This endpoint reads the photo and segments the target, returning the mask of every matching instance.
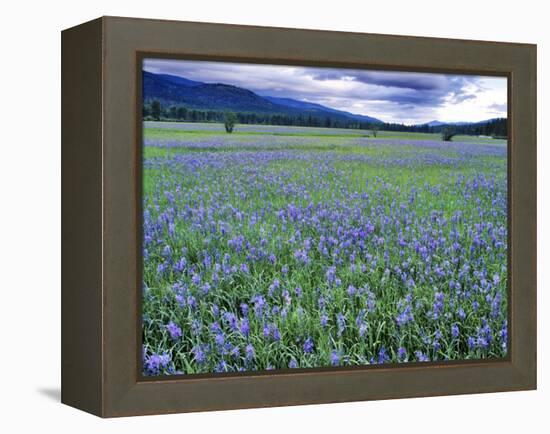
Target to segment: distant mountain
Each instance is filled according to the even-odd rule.
[[[420,125],[425,125],[430,127],[434,127],[444,125],[446,124],[444,122],[436,121],[438,120],[434,120],[423,124]]]
[[[334,109],[313,103],[286,98],[280,98],[268,96],[261,96],[247,89],[222,83],[203,83],[176,76],[164,74],[159,74],[143,71],[142,85],[144,102],[149,103],[154,100],[159,100],[164,105],[170,105],[183,106],[190,109],[211,110],[228,110],[236,112],[247,113],[277,114],[295,116],[301,115],[336,120],[355,121],[369,123],[383,123],[378,119],[368,116],[360,115]]]
[[[318,104],[304,101],[300,101],[289,98],[282,98],[278,97],[264,96],[264,98],[276,104],[298,109],[313,111],[319,111],[321,114],[327,112],[340,115],[348,116],[349,118],[364,122],[375,123],[382,123],[382,121],[376,118],[364,115],[355,114],[331,108]]]
[[[191,86],[189,87],[197,86],[203,84],[203,83],[196,81],[191,80],[181,77],[172,75],[164,74],[157,74],[158,77],[174,84],[178,85]]]
[[[506,137],[508,134],[508,124],[506,118],[494,118],[476,122],[453,122],[447,123],[439,121],[433,121],[423,124],[414,126],[412,127],[424,132],[441,133],[447,129],[451,129],[453,133],[471,135],[485,135],[497,137]]]
[[[475,125],[480,125],[495,121],[496,120],[500,118],[492,118],[486,120],[475,122],[443,122],[436,120],[434,120],[420,125],[423,125],[432,127],[447,126],[445,125],[452,126]]]
[[[189,108],[200,109],[244,111],[267,113],[276,111],[277,106],[254,93],[248,90],[234,86],[218,83],[210,84],[192,81],[179,77],[155,74],[143,71],[143,96],[145,103],[157,99],[163,104],[182,105]]]
[[[262,97],[276,104],[281,105],[288,107],[302,109],[330,109],[321,105],[305,101],[301,101],[289,98],[285,98],[268,96],[265,95]]]

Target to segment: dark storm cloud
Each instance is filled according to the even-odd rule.
[[[450,98],[450,100],[454,103],[459,103],[476,98],[476,94],[474,93],[460,93],[458,94],[452,94]]]
[[[370,71],[347,70],[333,70],[329,71],[321,71],[313,75],[316,80],[338,80],[346,77],[367,84],[371,84],[379,86],[417,90],[421,91],[447,88],[447,81],[445,76],[424,73],[404,72]]]
[[[479,88],[476,84],[477,78],[473,76],[463,76],[427,73],[403,72],[375,71],[343,70],[329,70],[315,69],[311,75],[313,79],[321,81],[338,80],[354,81],[379,88],[390,89],[394,90],[386,95],[386,100],[402,104],[414,104],[426,106],[438,105],[448,99],[456,103],[475,98],[475,94],[471,90],[472,86]],[[370,93],[376,98],[377,92]],[[369,94],[362,96],[369,99]]]

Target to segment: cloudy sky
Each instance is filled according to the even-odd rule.
[[[426,73],[379,71],[310,67],[267,65],[161,59],[144,59],[143,70],[155,73],[171,74],[206,83],[225,83],[249,89],[260,95],[284,97],[321,104],[332,108],[375,117],[386,122],[416,124],[437,120],[446,122],[467,121],[474,122],[491,118],[507,116],[507,78]]]

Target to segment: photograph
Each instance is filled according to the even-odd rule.
[[[361,69],[145,57],[140,67],[141,177],[141,373],[143,377],[309,369],[326,369],[419,363],[445,363],[507,358],[509,345],[508,250],[508,80],[506,76],[375,69]]]
[[[360,0],[343,0],[329,6],[314,0],[265,3],[249,0],[199,2],[98,0],[54,7],[48,2],[6,2],[4,8],[3,119],[2,214],[2,371],[6,373],[0,434],[40,433],[51,426],[55,434],[171,434],[180,430],[201,434],[331,434],[356,428],[384,433],[429,434],[537,434],[550,425],[550,360],[550,300],[545,258],[550,258],[550,201],[544,198],[550,191],[550,147],[544,146],[550,111],[550,48],[550,27],[543,3],[530,0],[510,9],[495,0],[458,3],[446,8],[437,0],[395,1],[385,9]]]

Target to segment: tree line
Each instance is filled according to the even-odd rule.
[[[292,126],[339,128],[371,130],[376,129],[388,131],[434,133],[442,133],[443,129],[452,131],[453,135],[459,134],[474,135],[483,135],[501,137],[507,137],[507,118],[500,118],[481,124],[449,125],[433,126],[425,125],[408,125],[396,123],[380,123],[364,122],[352,119],[331,117],[322,115],[318,116],[311,114],[288,114],[245,112],[238,112],[233,114],[234,118],[234,124],[250,124]],[[227,112],[219,110],[209,110],[193,109],[182,106],[163,106],[159,101],[155,100],[142,106],[143,120],[154,120],[190,122],[208,122],[225,123],[227,116]]]
[[[367,122],[360,122],[355,120],[342,118],[337,118],[325,116],[317,116],[310,114],[290,114],[246,112],[235,112],[237,124],[258,124],[288,126],[323,127],[332,128],[339,128],[370,129],[373,123]],[[218,110],[211,110],[191,109],[181,106],[174,106],[162,107],[158,101],[154,101],[150,104],[143,105],[143,118],[146,120],[158,120],[192,122],[224,122],[226,112]]]

